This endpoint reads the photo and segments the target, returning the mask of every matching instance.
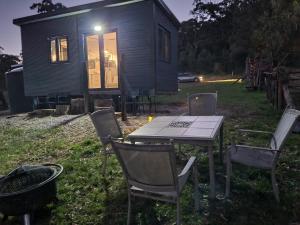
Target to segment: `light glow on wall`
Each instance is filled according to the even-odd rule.
[[[94,28],[95,31],[98,32],[102,31],[102,26],[98,25],[95,25]]]

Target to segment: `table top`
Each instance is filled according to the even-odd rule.
[[[169,139],[182,140],[205,141],[213,141],[218,134],[221,126],[223,124],[224,118],[223,116],[161,116],[156,118],[151,122],[143,126],[130,134],[128,138],[132,140],[145,139]]]

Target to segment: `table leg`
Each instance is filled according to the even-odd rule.
[[[198,173],[198,169],[196,165],[194,165],[193,168],[194,184],[194,189],[195,187],[194,193],[195,191],[194,195],[195,209],[196,212],[199,212],[200,208],[200,199],[199,190]]]
[[[213,146],[211,145],[209,146],[208,147],[209,164],[210,186],[209,197],[211,199],[215,199],[216,194],[215,193],[215,178],[214,163],[213,150]]]
[[[219,143],[219,151],[220,163],[223,164],[223,126],[224,128],[223,123],[220,129],[220,135],[219,140],[220,138]]]

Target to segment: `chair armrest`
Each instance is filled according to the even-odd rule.
[[[197,157],[192,156],[187,163],[182,171],[178,176],[178,177],[182,177],[186,175],[187,175],[187,174],[190,170],[193,165],[194,165],[196,158]]]
[[[235,145],[236,147],[247,148],[253,150],[262,151],[277,152],[280,150],[271,149],[271,148],[258,147],[254,146],[242,145]]]
[[[243,129],[239,129],[239,131],[238,129],[239,133],[252,133],[263,134],[267,134],[271,136],[272,140],[273,140],[275,145],[275,149],[277,149],[277,143],[275,137],[273,133],[268,131],[253,130]],[[235,143],[235,141],[232,142]]]
[[[237,130],[241,133],[255,133],[268,134],[273,135],[273,133],[268,131],[264,131],[254,130],[242,129]]]
[[[113,141],[117,141],[124,142],[125,139],[123,137],[121,138],[114,138],[109,135],[110,136],[104,137],[102,137],[103,140],[107,140],[109,142],[113,140]]]

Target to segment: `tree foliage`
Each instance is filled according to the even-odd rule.
[[[3,76],[5,73],[6,72],[10,70],[11,66],[17,64],[21,61],[19,57],[18,56],[6,54],[2,52],[0,52],[0,76]],[[4,50],[1,46],[0,49]]]
[[[53,3],[52,0],[41,0],[43,1],[39,3],[35,3],[29,8],[33,10],[37,9],[37,12],[40,13],[45,13],[54,12],[58,10],[66,8],[62,3]]]
[[[190,70],[200,72],[241,72],[244,66],[245,58],[249,56],[263,56],[268,58],[272,61],[280,61],[281,58],[292,50],[295,41],[299,37],[298,30],[298,25],[300,21],[300,8],[299,4],[300,0],[223,0],[216,3],[202,0],[194,0],[194,8],[192,12],[194,19],[182,23],[182,27],[180,33],[180,66],[182,70]]]

